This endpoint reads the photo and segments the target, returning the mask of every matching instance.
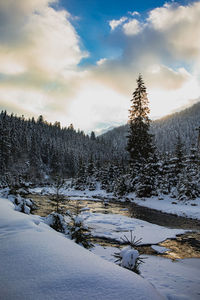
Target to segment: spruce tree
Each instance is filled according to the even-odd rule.
[[[183,144],[181,140],[180,136],[177,137],[177,142],[175,146],[175,154],[174,163],[175,167],[174,174],[177,178],[182,172],[184,167],[184,159]]]
[[[152,136],[149,132],[150,126],[150,121],[149,116],[150,110],[148,105],[149,103],[147,96],[146,88],[143,81],[141,74],[140,74],[137,80],[137,87],[133,93],[133,97],[131,101],[131,106],[129,118],[129,133],[128,138],[127,149],[130,155],[131,161],[133,163],[141,163],[146,162],[153,153],[154,152],[154,148],[152,144]]]
[[[135,190],[137,195],[140,197],[149,197],[155,189],[155,170],[153,162],[153,157],[155,157],[155,149],[152,142],[152,136],[149,131],[150,129],[150,120],[149,116],[150,110],[148,105],[149,103],[147,96],[146,88],[143,81],[141,74],[140,74],[137,80],[137,86],[133,94],[133,97],[131,101],[131,106],[129,118],[129,126],[130,126],[128,138],[127,149],[130,155],[132,183],[132,190]]]

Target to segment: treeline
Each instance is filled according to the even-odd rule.
[[[76,175],[83,160],[85,164],[91,159],[99,162],[100,164],[113,158],[114,156],[110,148],[100,139],[95,137],[94,131],[91,136],[85,135],[84,132],[75,130],[72,125],[66,128],[61,128],[60,123],[56,121],[54,124],[48,123],[40,115],[36,121],[34,118],[27,120],[23,117],[17,117],[12,114],[8,115],[5,110],[0,113],[0,182],[1,186],[10,185],[19,185],[25,182],[29,182],[37,184],[50,182],[56,176],[60,176],[64,178],[71,177]]]
[[[92,162],[82,166],[73,182],[73,187],[79,190],[83,190],[87,189],[91,190],[102,189],[108,193],[112,193],[117,197],[123,197],[133,192],[138,198],[155,196],[162,198],[167,195],[178,200],[191,200],[200,197],[200,172],[199,155],[196,147],[190,149],[190,154],[185,154],[183,150],[183,146],[179,138],[175,146],[175,152],[170,154],[158,154],[142,167],[138,170],[125,162],[123,163],[115,164],[109,163],[103,166],[96,165]]]
[[[56,177],[65,178],[73,177],[72,185],[76,189],[85,190],[83,189],[95,190],[100,188],[115,195],[120,197],[132,192],[139,197],[146,197],[167,195],[179,199],[194,199],[200,196],[200,176],[199,153],[194,145],[187,153],[180,137],[176,141],[174,145],[175,150],[171,153],[161,153],[155,150],[153,155],[149,156],[145,163],[131,162],[126,148],[123,155],[112,147],[112,140],[105,141],[101,138],[95,136],[94,132],[89,136],[84,134],[84,132],[75,130],[72,125],[63,129],[58,122],[52,124],[45,121],[41,115],[36,121],[34,118],[27,120],[23,117],[18,117],[13,115],[9,115],[5,112],[1,112],[0,117],[0,183],[1,187],[6,186],[21,185],[25,183],[38,184],[51,184]]]

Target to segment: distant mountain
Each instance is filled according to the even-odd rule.
[[[198,131],[196,130],[200,125],[200,98],[198,102],[190,107],[181,111],[167,116],[152,122],[151,129],[152,133],[155,135],[155,142],[158,149],[162,152],[174,152],[174,146],[176,143],[177,137],[180,136],[182,141],[184,145],[185,151],[188,152],[193,144],[197,146],[197,141]],[[127,141],[128,128],[128,124],[126,124],[109,131],[101,136],[105,141],[111,145],[117,153],[124,153]]]

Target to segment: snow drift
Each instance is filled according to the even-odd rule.
[[[0,291],[1,299],[7,300],[18,299],[35,299],[39,300],[52,299],[133,299],[141,300],[143,299],[154,300],[161,299],[161,297],[154,288],[146,281],[132,272],[124,269],[102,259],[74,243],[61,234],[56,232],[47,225],[43,223],[39,216],[26,215],[14,210],[14,205],[8,200],[4,199],[0,199]]]

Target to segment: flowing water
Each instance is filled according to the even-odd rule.
[[[200,223],[198,220],[183,218],[185,217],[179,217],[175,215],[165,213],[152,209],[144,207],[131,203],[112,202],[106,203],[102,201],[74,200],[71,200],[66,197],[64,201],[60,206],[61,210],[64,212],[69,209],[72,210],[76,208],[78,203],[80,209],[87,207],[92,213],[113,214],[118,214],[129,217],[137,218],[155,224],[169,228],[187,229],[189,231],[184,234],[179,235],[172,239],[168,239],[158,244],[170,250],[165,253],[161,254],[151,248],[151,245],[143,245],[138,247],[139,252],[143,254],[164,256],[171,259],[196,258],[200,258]],[[36,205],[36,208],[33,213],[42,216],[46,216],[55,210],[55,202],[51,200],[49,196],[34,195],[27,196],[32,198]],[[93,238],[93,242],[103,246],[104,247],[109,246],[116,247],[120,247],[121,245],[115,241],[103,238]]]
[[[161,212],[153,209],[147,208],[131,203],[112,202],[106,203],[97,199],[96,201],[80,200],[73,200],[66,197],[64,202],[60,207],[64,213],[69,209],[75,211],[78,205],[81,209],[87,207],[91,213],[112,214],[117,214],[142,220],[168,228],[175,229],[183,229],[187,231],[183,234],[166,240],[155,245],[146,245],[142,244],[137,247],[141,258],[145,258],[143,263],[138,267],[138,273],[154,285],[159,292],[167,299],[173,300],[177,299],[200,300],[200,294],[200,223],[199,221]],[[121,243],[114,240],[102,238],[93,238],[92,243],[96,245],[91,251],[107,260],[115,262],[114,254],[119,252],[121,247],[125,247]],[[49,196],[34,195],[27,196],[34,200],[36,207],[33,213],[42,216],[46,216],[55,210],[55,202],[51,201]],[[161,253],[154,248],[159,246],[169,251]],[[108,230],[109,226],[105,228]]]

